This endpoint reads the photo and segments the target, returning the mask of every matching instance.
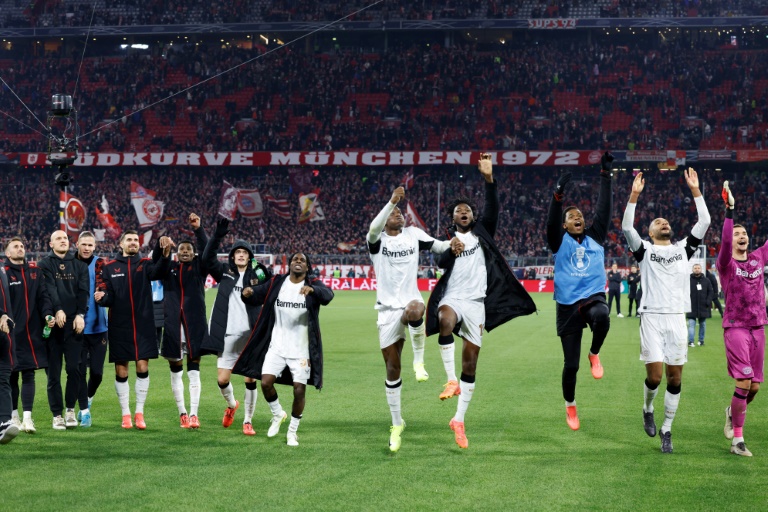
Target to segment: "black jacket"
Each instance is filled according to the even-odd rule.
[[[632,299],[636,298],[638,286],[641,278],[639,273],[632,273],[630,272],[627,277],[628,289],[628,298]]]
[[[19,265],[6,260],[5,265],[5,270],[8,277],[11,302],[13,309],[13,318],[17,325],[14,330],[14,339],[16,346],[16,354],[15,371],[44,368],[48,366],[46,343],[42,336],[46,316],[55,314],[43,282],[44,278],[42,270],[25,262]]]
[[[224,347],[224,338],[226,334],[229,309],[229,298],[235,287],[239,278],[239,273],[234,261],[234,252],[240,248],[246,249],[253,263],[253,255],[250,245],[242,240],[236,240],[229,254],[228,263],[219,262],[216,254],[222,240],[214,234],[206,244],[201,263],[218,283],[218,289],[211,316],[208,334],[202,344],[202,355],[223,353]],[[243,280],[244,287],[256,286],[270,278],[271,274],[267,268],[260,263],[256,262],[247,266]],[[249,325],[253,326],[260,311],[260,307],[247,307]],[[256,274],[258,268],[264,273],[264,279],[260,280]]]
[[[260,380],[263,363],[270,344],[275,320],[274,306],[284,281],[288,278],[288,274],[283,274],[275,277],[263,284],[254,288],[253,296],[242,300],[247,304],[253,307],[261,305],[260,313],[251,333],[250,337],[233,369],[233,373],[242,375]],[[308,324],[309,347],[311,371],[309,383],[321,390],[323,384],[323,356],[322,341],[319,323],[319,308],[330,303],[334,296],[333,291],[319,280],[307,277],[304,284],[314,288],[314,292],[306,296],[306,304],[308,315]],[[277,382],[283,384],[292,384],[292,376],[290,371],[283,371]]]
[[[691,312],[686,315],[688,319],[711,318],[711,305],[715,296],[710,282],[703,273],[697,277],[692,273],[690,276],[690,288]]]
[[[607,277],[608,281],[609,291],[614,292],[620,292],[621,289],[622,277],[621,273],[619,271],[613,272],[612,270],[607,273]]]
[[[530,314],[536,311],[535,303],[515,276],[493,240],[498,223],[499,203],[496,182],[485,183],[485,212],[472,227],[472,232],[477,236],[484,251],[487,275],[487,292],[484,300],[485,314],[485,329],[490,332],[494,328],[516,317]],[[451,251],[445,251],[440,258],[438,266],[445,269],[445,273],[437,283],[428,300],[426,322],[426,332],[428,336],[439,333],[438,306],[446,290],[456,258]],[[454,332],[458,334],[461,325],[457,325]],[[455,228],[448,235],[453,236]]]
[[[159,274],[166,270],[171,258],[162,257],[156,264],[147,258],[141,258],[138,254],[128,257],[121,255],[113,260],[106,262],[98,279],[97,289],[106,293],[98,304],[103,307],[109,307],[108,332],[109,362],[135,361],[158,358],[158,350],[154,320],[151,280],[155,280]]]
[[[706,276],[707,278],[710,282],[712,286],[713,290],[714,298],[717,298],[719,293],[719,287],[718,283],[717,278],[713,273],[708,270],[706,272]]]
[[[182,357],[181,326],[184,325],[188,357],[194,360],[199,358],[202,343],[207,335],[208,327],[206,318],[205,283],[208,271],[199,257],[195,257],[192,261],[184,264],[178,261],[171,261],[159,270],[156,277],[162,280],[163,288],[164,329],[161,356],[177,359]],[[208,238],[203,228],[199,227],[195,232],[198,246],[203,248],[207,244]],[[161,250],[158,246],[153,252],[153,262],[158,262],[161,258]]]
[[[62,259],[52,251],[38,262],[38,266],[43,272],[44,280],[54,313],[61,310],[66,314],[67,322],[72,322],[75,315],[80,314],[84,316],[87,311],[88,297],[90,293],[90,280],[88,266],[76,258],[74,253],[68,252]]]
[[[13,320],[13,313],[10,299],[9,282],[4,266],[0,266],[0,316],[7,315],[12,322]],[[15,348],[15,344],[13,338],[13,330],[8,334],[0,332],[0,361],[7,364],[13,369],[15,364],[16,357]]]

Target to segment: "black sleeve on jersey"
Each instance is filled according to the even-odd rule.
[[[419,241],[419,251],[430,250],[431,250],[432,247],[434,243],[434,241]]]
[[[632,251],[632,253],[637,262],[640,262],[644,257],[645,251],[646,253],[645,245],[641,244],[637,251]]]
[[[593,239],[600,244],[604,243],[607,236],[608,229],[612,207],[612,186],[611,173],[602,171],[600,174],[600,189],[598,197],[595,218],[592,225],[586,230],[585,234]]]
[[[381,246],[381,239],[380,239],[373,243],[369,242],[368,243],[369,254],[378,254],[380,250]]]
[[[699,245],[701,244],[702,240],[692,235],[689,235],[686,240],[685,251],[686,249],[687,258],[690,259],[696,251]]]
[[[552,252],[556,254],[559,250],[562,242],[564,231],[562,227],[562,199],[558,200],[557,195],[553,195],[551,199],[547,220],[546,231],[547,242]]]

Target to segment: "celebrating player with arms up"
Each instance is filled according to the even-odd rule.
[[[485,181],[485,213],[476,220],[476,210],[469,199],[459,197],[449,205],[454,225],[450,232],[462,242],[464,249],[457,255],[448,250],[440,257],[439,268],[446,268],[446,273],[438,282],[429,299],[426,330],[428,335],[439,333],[441,353],[448,380],[440,399],[444,400],[460,394],[456,414],[449,424],[455,435],[455,440],[459,447],[468,448],[468,442],[465,432],[464,417],[475,388],[476,365],[482,341],[483,327],[488,331],[516,317],[533,313],[537,306],[515,277],[493,239],[498,224],[499,206],[497,186],[493,178],[491,154],[481,154],[478,168]],[[453,332],[463,339],[461,385],[455,377]]]
[[[753,400],[763,380],[764,357],[766,340],[764,326],[768,321],[766,314],[763,278],[764,267],[768,261],[768,242],[753,252],[748,253],[749,239],[746,229],[733,221],[734,198],[726,181],[722,187],[726,208],[721,240],[722,244],[716,263],[726,301],[723,319],[724,337],[729,375],[736,381],[731,403],[726,409],[725,437],[732,440],[730,452],[742,456],[753,456],[744,443],[743,433],[747,404]]]
[[[557,323],[557,333],[561,340],[564,357],[564,365],[562,375],[562,387],[566,408],[566,421],[571,430],[578,430],[580,426],[575,400],[575,392],[583,329],[588,326],[592,329],[592,341],[588,357],[593,377],[599,380],[603,375],[603,369],[599,357],[599,352],[610,328],[610,308],[606,305],[605,288],[606,278],[603,243],[606,237],[612,208],[611,193],[611,173],[613,156],[607,153],[601,159],[600,188],[597,203],[597,210],[593,224],[587,229],[583,213],[575,206],[568,206],[563,213],[562,206],[566,187],[571,177],[570,173],[562,174],[550,204],[547,227],[547,239],[555,260],[555,271],[554,276]]]
[[[367,237],[368,247],[377,277],[377,300],[379,340],[386,367],[386,395],[392,417],[392,423],[389,447],[394,453],[400,448],[402,431],[406,427],[401,415],[401,354],[405,338],[405,326],[408,325],[414,354],[413,366],[417,381],[422,382],[429,378],[424,366],[424,343],[426,338],[423,317],[425,310],[424,302],[417,286],[417,275],[420,250],[429,250],[440,255],[453,245],[459,254],[464,248],[458,238],[449,241],[437,241],[420,229],[412,226],[405,227],[405,219],[397,205],[403,198],[405,193],[402,186],[394,190],[390,200],[372,222]]]
[[[662,218],[656,218],[650,223],[649,234],[651,242],[643,241],[633,226],[637,200],[644,187],[643,173],[638,173],[633,182],[630,198],[623,217],[622,228],[628,244],[640,266],[643,297],[638,313],[643,315],[640,327],[641,349],[641,359],[645,362],[647,374],[645,382],[643,416],[645,432],[653,438],[656,434],[656,426],[653,413],[653,402],[661,381],[663,365],[666,365],[665,419],[661,428],[661,452],[672,453],[671,428],[680,399],[682,368],[687,359],[687,329],[685,313],[690,311],[690,297],[689,282],[690,266],[688,262],[703,239],[710,223],[710,216],[699,188],[697,172],[690,168],[685,173],[686,182],[693,195],[698,215],[698,220],[687,239],[671,244],[672,231],[669,222]]]

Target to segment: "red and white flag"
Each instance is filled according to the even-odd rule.
[[[301,210],[298,221],[298,223],[304,223],[310,221],[312,222],[325,220],[324,214],[319,204],[318,198],[320,191],[318,188],[309,193],[299,195],[299,206]]]
[[[226,181],[223,181],[218,209],[218,214],[232,222],[235,218],[238,207],[238,189]]]
[[[290,205],[287,199],[283,198],[276,198],[270,195],[266,194],[263,198],[267,201],[267,205],[274,211],[275,215],[281,218],[286,219],[290,219],[292,218]]]
[[[111,214],[105,212],[101,212],[97,206],[95,209],[97,219],[103,227],[105,232],[105,236],[113,240],[117,240],[121,233],[121,229]]]
[[[346,242],[340,242],[337,244],[337,248],[338,248],[340,252],[348,253],[352,251],[358,243],[358,240],[352,240],[354,241]]]
[[[140,235],[140,246],[141,248],[148,247],[152,239],[153,234],[153,230],[149,230],[144,233],[145,234]]]
[[[72,236],[72,242],[76,241],[84,225],[86,217],[86,211],[81,201],[70,194],[60,190],[60,229],[66,232],[68,236]]]
[[[263,203],[258,189],[240,189],[238,195],[237,209],[244,218],[261,218],[263,214]]]
[[[405,213],[406,227],[412,225],[424,231],[428,230],[427,229],[426,225],[422,218],[418,214],[413,206],[411,200],[407,204]]]
[[[131,200],[136,212],[141,228],[147,228],[155,225],[162,217],[165,203],[155,200],[156,194],[153,190],[146,189],[139,184],[131,181]]]
[[[406,173],[404,181],[404,186],[405,190],[407,190],[413,188],[414,182],[415,182],[414,171],[413,167],[411,167],[409,171]]]

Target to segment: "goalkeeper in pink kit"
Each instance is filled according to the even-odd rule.
[[[726,306],[723,318],[724,338],[729,375],[735,380],[735,388],[730,404],[726,409],[725,437],[733,442],[729,451],[737,455],[751,457],[751,453],[745,444],[743,434],[747,404],[753,400],[763,380],[764,357],[766,340],[764,327],[767,322],[763,275],[768,257],[768,243],[748,254],[749,239],[746,229],[741,224],[734,224],[733,213],[735,200],[725,180],[722,193],[726,208],[721,240],[721,247],[716,264],[726,302]]]

